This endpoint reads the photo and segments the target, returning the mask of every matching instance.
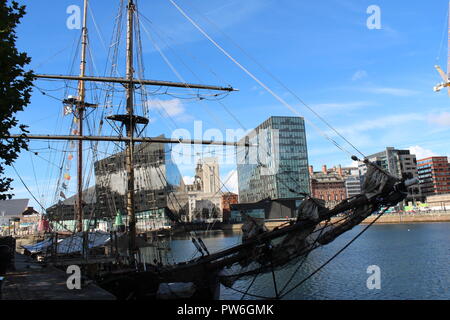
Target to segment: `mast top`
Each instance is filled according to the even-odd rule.
[[[125,125],[130,125],[133,127],[138,124],[146,125],[149,123],[149,119],[145,117],[134,115],[133,116],[126,114],[119,114],[117,115],[113,115],[106,117],[106,119],[114,121],[122,122]]]

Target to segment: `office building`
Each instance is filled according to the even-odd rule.
[[[409,150],[398,150],[392,147],[388,147],[383,151],[365,157],[370,161],[376,164],[387,171],[392,175],[397,177],[400,179],[410,179],[418,177],[416,156],[412,154],[411,155]],[[406,201],[418,201],[423,199],[421,194],[419,185],[415,185],[408,188],[408,195]],[[361,163],[360,162],[359,167],[362,174],[365,175],[367,170],[365,164]],[[363,176],[362,180],[364,180]]]
[[[253,130],[239,142],[248,144],[239,146],[237,150],[237,167],[240,203],[254,203],[268,198],[273,199],[280,199],[297,198],[302,193],[309,193],[308,155],[304,119],[300,117],[277,117],[269,118]]]
[[[266,199],[253,203],[245,203],[231,204],[230,207],[231,213],[230,222],[235,223],[243,222],[244,214],[256,219],[262,219],[266,221],[275,220],[288,220],[297,218],[297,209],[301,203],[301,199],[279,199],[275,200]]]
[[[136,227],[138,231],[167,227],[175,220],[182,219],[185,215],[188,200],[185,190],[185,186],[178,168],[171,158],[170,148],[166,144],[156,143],[135,144],[133,159],[135,176],[134,186],[135,212],[137,222]],[[127,174],[125,168],[125,152],[120,152],[94,163],[95,177],[95,185],[83,191],[83,201],[84,229],[100,228],[106,230],[111,227],[112,223],[118,212],[126,217]],[[77,195],[59,202],[46,210],[51,221],[57,221],[54,225],[55,230],[75,230],[75,208]],[[125,224],[128,219],[124,218]]]
[[[155,143],[143,143],[135,145],[134,152],[134,176],[135,180],[134,187],[135,211],[137,216],[140,214],[145,216],[152,217],[156,215],[158,219],[169,218],[174,215],[182,219],[186,212],[188,200],[183,179],[177,165],[172,161],[170,148],[167,144]],[[125,153],[121,152],[95,163],[95,171],[96,181],[95,190],[97,201],[97,208],[101,216],[104,212],[115,217],[117,210],[126,215],[127,174],[125,168]]]
[[[448,157],[428,157],[430,158],[421,159],[417,161],[418,176],[420,180],[420,185],[423,196],[429,196],[450,193],[450,166],[448,161]]]

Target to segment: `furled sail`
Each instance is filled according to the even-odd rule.
[[[227,266],[220,274],[220,279],[224,285],[229,286],[239,279],[258,274],[270,272],[296,262],[302,257],[320,246],[328,244],[363,221],[372,214],[381,212],[384,208],[395,205],[404,200],[407,195],[407,186],[417,181],[403,181],[375,165],[366,161],[368,169],[362,191],[360,195],[345,200],[332,209],[328,209],[323,205],[323,201],[309,197],[302,202],[298,209],[296,222],[282,230],[267,231],[263,225],[259,224],[252,217],[247,217],[243,227],[243,244],[251,242],[255,245],[245,247],[232,259],[233,263]],[[334,222],[329,221],[334,217],[338,220]]]

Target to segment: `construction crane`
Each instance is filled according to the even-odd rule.
[[[440,83],[433,88],[433,89],[435,92],[439,92],[443,89],[447,87],[449,88],[448,91],[449,97],[450,95],[450,80],[447,74],[442,70],[440,66],[436,65],[435,67],[439,73],[444,82]]]
[[[448,25],[448,43],[447,64],[447,73],[445,73],[439,65],[436,65],[435,67],[443,80],[443,82],[437,85],[432,89],[436,92],[440,92],[443,88],[448,88],[448,93],[450,97],[450,80],[449,76],[450,72],[450,2],[449,0],[449,4]]]

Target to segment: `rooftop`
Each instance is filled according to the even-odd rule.
[[[28,205],[29,199],[13,199],[9,200],[1,200],[0,203],[0,216],[3,216],[3,212],[5,216],[19,216],[27,209]]]

